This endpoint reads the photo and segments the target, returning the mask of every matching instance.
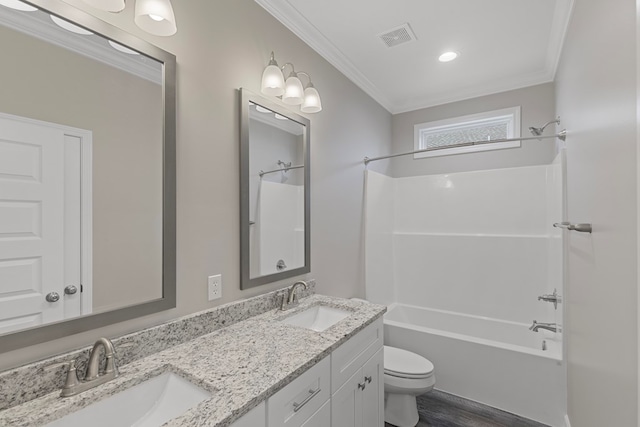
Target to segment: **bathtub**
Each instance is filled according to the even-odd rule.
[[[435,365],[436,385],[437,389],[516,414],[555,427],[564,426],[564,416],[566,412],[566,380],[563,367],[561,343],[555,340],[555,334],[542,330],[536,334],[527,328],[531,325],[396,303],[389,306],[384,318],[384,338],[385,344],[409,350],[428,358]]]

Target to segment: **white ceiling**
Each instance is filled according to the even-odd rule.
[[[573,0],[255,0],[264,8],[389,111],[393,114],[547,82],[553,80],[572,6]],[[387,48],[378,35],[408,22],[418,40]],[[440,63],[437,56],[446,51],[459,51],[459,58],[449,63]]]

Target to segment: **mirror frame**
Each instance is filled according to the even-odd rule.
[[[162,87],[163,99],[163,193],[162,212],[163,217],[162,280],[162,298],[105,312],[88,315],[18,331],[0,336],[0,353],[6,352],[60,338],[169,309],[176,308],[176,56],[89,14],[59,1],[43,0],[22,0],[26,3],[30,4],[42,10],[73,22],[97,34],[133,49],[150,58],[163,63],[163,83]]]
[[[243,290],[310,272],[311,266],[310,241],[310,124],[310,120],[298,114],[291,112],[285,107],[261,96],[241,88],[240,93],[240,241],[241,289]],[[250,172],[249,168],[250,152],[249,117],[249,109],[250,103],[257,104],[300,124],[305,127],[303,134],[304,184],[304,235],[305,261],[303,266],[301,267],[253,278],[250,277]]]

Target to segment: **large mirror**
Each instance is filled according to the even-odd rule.
[[[240,169],[241,199],[240,231],[241,237],[241,288],[245,289],[310,272],[310,189],[309,152],[310,121],[278,104],[241,88],[241,165]]]
[[[7,351],[175,307],[175,56],[68,5],[57,1],[31,0],[19,10],[0,5],[0,50],[4,55],[0,71],[0,352]]]

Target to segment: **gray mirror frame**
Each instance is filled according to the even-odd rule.
[[[310,120],[289,110],[282,106],[261,96],[242,88],[239,90],[240,96],[240,239],[241,289],[243,290],[311,272],[310,234]],[[250,195],[249,156],[250,143],[249,138],[249,106],[250,102],[264,107],[288,118],[304,126],[303,141],[304,175],[304,217],[305,261],[302,267],[254,278],[250,278],[250,216],[249,199]]]
[[[129,47],[148,57],[163,63],[163,224],[163,261],[162,298],[106,312],[94,314],[23,330],[0,336],[0,353],[22,348],[139,317],[176,307],[176,56],[103,21],[85,12],[58,1],[44,0],[23,0],[24,2],[73,22],[91,31]]]

